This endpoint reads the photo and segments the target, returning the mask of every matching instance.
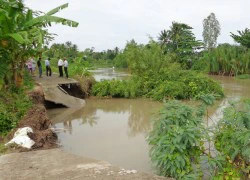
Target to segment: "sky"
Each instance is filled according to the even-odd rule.
[[[56,14],[58,16],[73,20],[79,22],[79,26],[76,28],[69,27],[56,24],[49,28],[49,33],[56,33],[57,35],[52,43],[64,43],[70,41],[78,46],[79,50],[94,47],[96,51],[118,48],[123,49],[128,41],[134,39],[136,42],[144,44],[148,42],[150,36],[156,40],[159,35],[160,31],[164,29],[168,30],[173,21],[187,24],[193,28],[193,32],[198,40],[203,40],[202,36],[203,26],[202,22],[211,12],[215,13],[216,17],[220,23],[221,27],[221,34],[218,38],[218,43],[235,43],[230,36],[230,32],[237,33],[238,30],[243,30],[250,27],[250,16],[249,14],[250,0],[67,0],[24,0],[25,5],[31,9],[46,12],[56,7],[65,3],[69,3],[69,7]]]

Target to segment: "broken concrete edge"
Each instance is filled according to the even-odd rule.
[[[54,137],[50,138],[51,134],[46,134],[48,130],[53,131],[52,134],[55,134],[51,127],[51,123],[47,116],[46,110],[44,106],[45,95],[43,90],[43,86],[41,83],[37,83],[33,91],[30,92],[30,95],[35,105],[31,109],[21,121],[18,127],[23,127],[27,126],[27,123],[30,123],[31,115],[35,115],[34,110],[41,108],[39,119],[40,118],[47,124],[46,128],[40,127],[39,122],[41,121],[32,121],[31,126],[32,128],[36,127],[35,131],[39,131],[38,135],[28,135],[33,137],[32,138],[37,143],[35,147],[30,149],[21,149],[17,153],[13,153],[7,154],[0,156],[0,177],[3,177],[5,179],[33,179],[38,175],[45,176],[40,178],[51,179],[58,178],[58,174],[53,175],[53,171],[58,171],[58,167],[52,167],[53,163],[59,166],[66,166],[66,169],[63,170],[60,177],[63,179],[64,177],[73,178],[75,173],[81,173],[83,174],[77,176],[81,178],[93,179],[91,178],[103,179],[167,179],[167,178],[147,173],[141,172],[134,170],[126,170],[122,168],[112,165],[109,163],[104,161],[100,161],[88,158],[84,158],[80,156],[70,154],[65,152],[58,148]],[[104,176],[102,171],[98,170],[98,164],[103,166],[103,163],[107,165],[111,168]],[[19,167],[9,167],[7,166],[17,164],[17,159],[25,162]],[[44,146],[41,142],[52,138],[52,142],[49,141],[50,146]],[[77,160],[78,164],[68,164],[69,159]],[[28,172],[30,170],[33,172],[29,172],[30,176],[26,173],[26,177],[21,177],[22,171]],[[33,162],[28,158],[32,158],[33,154],[36,157],[33,157],[39,161],[37,162]],[[46,164],[46,162],[41,162],[41,160],[47,161],[54,160],[54,161]],[[42,158],[37,158],[36,155],[41,153]],[[32,164],[37,163],[36,169],[35,171]],[[75,171],[74,174],[67,175],[68,172]],[[44,166],[49,167],[45,171]],[[25,117],[29,119],[26,123]],[[13,174],[13,169],[18,172],[14,173]],[[36,170],[41,171],[46,173],[37,172]],[[54,155],[58,158],[53,159]],[[65,160],[65,156],[66,157],[70,158]],[[83,171],[88,171],[83,173]],[[50,157],[46,158],[43,157]]]

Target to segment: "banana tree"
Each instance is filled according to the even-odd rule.
[[[26,7],[21,0],[17,1],[13,0],[2,0],[0,3],[0,43],[0,48],[6,51],[10,54],[9,59],[5,59],[0,54],[0,60],[6,62],[7,62],[8,68],[11,68],[12,76],[12,82],[17,85],[16,81],[18,76],[18,71],[22,80],[21,74],[23,71],[24,64],[28,57],[38,52],[42,52],[43,45],[49,42],[52,38],[52,34],[49,34],[45,28],[52,25],[50,23],[58,23],[69,26],[73,27],[77,27],[78,23],[74,21],[59,17],[53,15],[63,9],[68,7],[68,4],[64,4],[46,13],[37,12],[30,9]]]

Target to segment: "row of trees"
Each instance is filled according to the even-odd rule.
[[[51,35],[45,27],[51,26],[51,23],[58,23],[69,26],[73,27],[77,27],[78,23],[74,21],[59,17],[55,16],[56,13],[63,9],[68,7],[68,4],[64,4],[46,13],[35,11],[25,6],[22,0],[0,0],[0,62],[1,60],[0,67],[0,79],[6,84],[13,84],[19,86],[22,81],[24,65],[28,58],[32,56],[41,56],[45,46],[49,41],[53,39],[52,34]]]
[[[45,48],[44,55],[51,58],[66,57],[70,60],[73,60],[81,56],[84,60],[90,60],[88,61],[95,60],[111,60],[111,61],[120,53],[120,49],[117,47],[113,48],[115,49],[110,49],[104,50],[100,52],[94,51],[95,49],[94,47],[90,48],[87,48],[83,51],[79,51],[78,46],[70,41],[65,42],[67,43],[60,43],[62,44],[56,43],[52,44],[49,49],[47,46]]]

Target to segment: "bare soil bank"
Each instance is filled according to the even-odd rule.
[[[7,138],[8,140],[12,139],[15,132],[18,128],[27,127],[31,127],[32,128],[34,133],[30,133],[28,134],[29,136],[35,143],[30,150],[44,149],[48,149],[52,148],[57,147],[57,135],[50,129],[51,125],[51,122],[47,115],[46,109],[44,105],[44,94],[41,86],[37,85],[36,85],[34,89],[28,93],[28,94],[32,100],[34,105],[32,107],[22,119],[19,123],[17,127],[17,128],[13,129]],[[28,149],[21,148],[17,148],[18,151],[28,151]]]

